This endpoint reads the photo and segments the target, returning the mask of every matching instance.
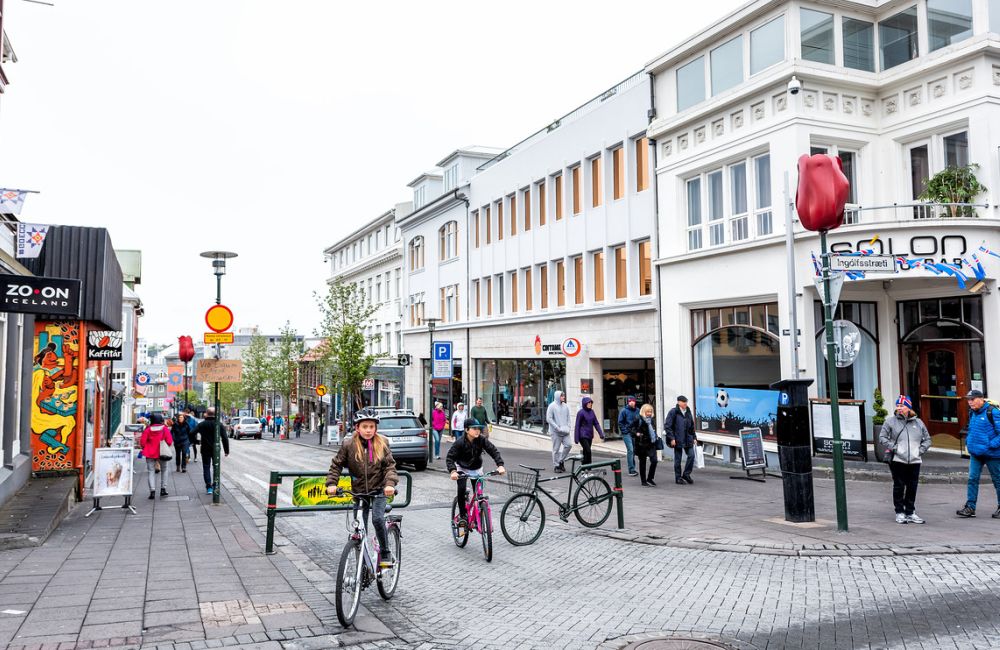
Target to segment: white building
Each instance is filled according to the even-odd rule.
[[[715,407],[715,388],[766,390],[770,383],[793,375],[796,364],[804,377],[819,378],[812,394],[825,395],[825,363],[818,347],[824,331],[810,254],[820,255],[818,236],[794,223],[794,290],[788,290],[784,179],[787,172],[794,197],[797,158],[804,153],[839,154],[852,186],[847,223],[829,235],[835,251],[856,251],[873,242],[874,251],[937,262],[970,259],[983,241],[999,250],[997,205],[1000,200],[997,148],[1000,108],[1000,1],[948,0],[803,2],[756,0],[649,63],[646,70],[653,75],[657,115],[647,133],[656,143],[660,252],[656,264],[666,291],[661,306],[665,395],[692,394],[702,440],[720,445],[715,450],[730,458],[740,421]],[[955,278],[905,266],[893,274],[874,274],[846,283],[835,317],[857,324],[861,335],[860,357],[850,366],[839,370],[840,397],[863,401],[868,425],[876,386],[885,394],[888,408],[900,391],[909,395],[934,436],[934,447],[956,449],[968,414],[961,396],[972,387],[987,390],[987,368],[1000,368],[1000,347],[986,342],[997,338],[998,304],[995,291],[1000,259],[980,253],[987,275],[984,291],[961,290]],[[912,207],[927,178],[947,167],[979,163],[978,178],[991,189],[977,198],[978,208]],[[790,317],[794,305],[801,334],[797,365],[793,360]],[[765,393],[748,393],[750,403],[775,401]],[[765,425],[776,409],[764,407],[759,414]],[[793,74],[802,84],[797,94],[788,91]],[[767,434],[765,447],[774,450],[773,437]]]
[[[373,324],[366,334],[372,338],[370,353],[387,355],[373,366],[363,388],[363,398],[367,404],[376,405],[405,406],[403,390],[403,367],[398,364],[398,355],[402,353],[403,272],[402,267],[403,249],[397,219],[411,211],[412,203],[400,203],[323,251],[330,266],[328,283],[356,284],[359,296],[378,307],[372,317]]]
[[[598,413],[613,423],[626,394],[637,395],[641,401],[656,402],[655,358],[658,342],[651,260],[654,255],[654,208],[649,149],[645,135],[651,96],[648,76],[639,72],[477,167],[465,188],[442,196],[415,216],[427,215],[421,229],[403,227],[404,241],[411,245],[419,236],[431,241],[425,268],[407,264],[408,292],[440,318],[434,340],[452,340],[457,367],[451,392],[436,391],[435,398],[483,397],[490,419],[514,430],[542,432],[545,408],[556,390],[565,390],[574,409],[584,394],[592,396]],[[406,332],[405,347],[414,356],[428,358],[427,328],[414,315]],[[426,374],[408,373],[408,390],[416,391],[427,385]],[[453,250],[451,224],[457,229]]]

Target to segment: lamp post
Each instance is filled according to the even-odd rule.
[[[222,501],[220,493],[221,487],[221,428],[220,395],[219,383],[215,381],[214,386],[215,430],[214,434],[213,465],[213,504],[218,504]],[[224,251],[208,251],[199,254],[203,257],[212,259],[213,272],[216,277],[216,305],[221,304],[221,280],[226,271],[226,260],[237,257],[236,253]],[[221,344],[215,344],[216,359],[221,358]]]
[[[427,323],[429,336],[429,346],[428,369],[429,373],[428,382],[428,386],[427,419],[429,428],[428,432],[427,459],[430,463],[433,459],[433,449],[432,445],[433,437],[433,425],[432,421],[433,407],[433,384],[434,374],[433,370],[434,356],[434,332],[436,324],[442,319],[431,317],[423,319]]]

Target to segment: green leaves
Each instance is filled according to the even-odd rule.
[[[974,163],[960,167],[948,167],[930,178],[925,183],[925,188],[918,198],[924,200],[939,203],[973,203],[978,196],[989,189],[980,183],[975,172],[980,166]],[[970,206],[954,206],[947,206],[951,216],[976,216],[975,208]]]

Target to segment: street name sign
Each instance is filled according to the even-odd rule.
[[[881,273],[897,273],[896,256],[888,255],[831,255],[831,269],[837,271],[853,271]]]
[[[208,332],[204,334],[204,344],[230,344],[234,343],[234,336],[233,332]]]

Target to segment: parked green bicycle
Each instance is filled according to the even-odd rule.
[[[614,493],[608,482],[601,477],[577,466],[582,457],[578,455],[566,458],[572,463],[570,474],[540,479],[542,469],[520,465],[531,472],[508,472],[511,489],[515,492],[505,503],[501,512],[501,531],[510,544],[517,546],[529,545],[537,541],[544,527],[545,515],[543,505],[538,496],[539,491],[557,504],[560,519],[567,521],[572,512],[583,526],[592,528],[601,526],[611,514]],[[558,498],[539,484],[568,478],[572,481],[564,504]]]

